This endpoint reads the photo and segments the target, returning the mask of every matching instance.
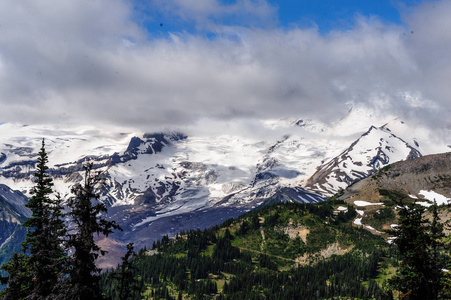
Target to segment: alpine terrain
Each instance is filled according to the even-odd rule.
[[[448,149],[446,144],[429,143],[434,137],[432,132],[405,123],[400,118],[388,117],[383,118],[362,107],[351,107],[347,114],[336,123],[327,124],[309,119],[286,120],[268,120],[260,123],[266,138],[258,138],[235,134],[197,135],[182,131],[150,132],[125,132],[112,128],[103,129],[86,127],[27,126],[7,123],[0,125],[0,216],[3,228],[0,238],[0,251],[5,251],[9,241],[17,235],[18,225],[29,213],[23,206],[33,184],[33,174],[40,145],[44,137],[49,159],[50,173],[54,179],[54,190],[60,193],[63,199],[69,199],[71,186],[81,181],[84,163],[93,162],[95,170],[103,173],[105,185],[101,192],[101,200],[108,205],[109,218],[116,220],[124,230],[98,242],[111,250],[122,247],[131,240],[140,248],[167,234],[173,237],[178,231],[196,228],[207,228],[256,208],[267,201],[313,203],[322,201],[356,181],[365,178],[388,164],[420,157],[426,154],[444,152]]]

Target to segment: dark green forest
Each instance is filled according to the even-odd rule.
[[[355,211],[350,205],[347,212],[343,212],[333,215],[334,207],[339,203],[332,201],[319,204],[305,204],[289,203],[272,205],[250,213],[237,219],[228,220],[224,224],[203,231],[197,230],[182,232],[173,239],[166,237],[154,243],[151,249],[141,249],[130,261],[128,271],[136,280],[128,299],[288,299],[330,299],[334,298],[371,299],[392,299],[392,293],[389,288],[381,283],[380,276],[383,269],[397,264],[395,250],[380,237],[360,228],[353,227],[351,222],[355,216]],[[125,271],[119,268],[102,274],[102,283],[105,295],[113,299],[125,299],[119,297],[118,291],[119,281],[110,279]],[[311,229],[305,242],[299,237],[291,238],[283,232],[283,228],[305,226]],[[320,251],[335,243],[345,250],[343,255],[332,255],[327,258],[321,257]],[[305,263],[298,263],[295,259],[302,256],[307,258]]]

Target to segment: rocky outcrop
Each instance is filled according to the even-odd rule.
[[[7,158],[6,154],[2,153],[0,153],[0,164],[2,164]]]
[[[348,188],[342,198],[345,199],[352,198],[374,202],[380,201],[380,190],[395,191],[403,195],[417,195],[422,190],[430,190],[445,196],[451,198],[451,152],[447,153],[428,155],[410,160],[397,162],[383,168],[372,176],[353,185]]]
[[[370,179],[376,181],[378,186],[383,189],[396,190],[408,194],[416,194],[421,190],[432,190],[451,197],[451,152],[446,153],[430,155],[403,162],[395,163],[383,169],[377,174]]]

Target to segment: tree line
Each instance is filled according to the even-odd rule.
[[[425,218],[425,208],[414,203],[398,203],[399,226],[390,232],[396,238],[392,246],[388,246],[381,238],[364,229],[351,226],[354,211],[332,218],[334,202],[317,205],[305,204],[279,204],[254,211],[240,218],[228,220],[220,226],[204,230],[183,231],[172,239],[167,236],[153,243],[151,252],[143,248],[129,263],[130,276],[135,278],[137,292],[130,293],[130,299],[226,299],[388,299],[418,300],[423,299],[450,299],[450,277],[446,269],[450,269],[449,250],[444,242],[443,224],[439,222],[438,209],[436,205],[431,206],[432,218]],[[343,255],[335,255],[328,259],[319,260],[311,264],[289,268],[277,257],[270,254],[247,251],[234,246],[237,239],[257,234],[262,228],[269,229],[283,225],[294,216],[303,216],[310,220],[329,220],[330,227],[315,225],[320,242],[313,238],[309,242],[321,244],[329,238],[330,232],[323,232],[327,227],[335,229],[332,234],[338,233],[353,241],[353,251]],[[106,295],[114,299],[120,299],[117,287],[120,283],[109,280],[120,268],[104,273],[102,283]],[[381,280],[381,270],[385,268],[397,268],[396,274],[388,280]],[[275,237],[277,243],[284,244],[283,238]],[[258,221],[262,215],[266,219],[263,224]],[[290,254],[279,251],[279,255],[284,255],[289,258]]]

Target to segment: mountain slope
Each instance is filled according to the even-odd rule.
[[[390,229],[397,224],[397,205],[398,201],[413,202],[425,206],[430,206],[435,199],[440,206],[439,213],[442,223],[451,220],[451,211],[448,206],[451,202],[451,152],[446,153],[429,155],[410,160],[397,162],[386,166],[369,177],[355,183],[344,190],[339,198],[354,206],[359,214],[354,221],[355,225],[364,227],[374,233],[389,238],[387,234],[382,231],[386,229]],[[450,231],[445,225],[445,232]],[[431,217],[428,211],[426,216]]]
[[[54,178],[55,190],[67,199],[70,195],[71,186],[82,180],[84,163],[93,162],[97,171],[102,172],[106,185],[101,191],[101,199],[109,206],[109,217],[115,220],[124,228],[124,232],[113,236],[119,246],[133,240],[140,248],[165,234],[173,235],[183,229],[209,227],[258,207],[267,201],[292,201],[310,203],[322,201],[328,196],[358,179],[364,178],[385,164],[412,156],[423,154],[430,136],[417,128],[410,130],[408,125],[398,119],[384,118],[354,107],[345,117],[330,125],[306,118],[262,121],[254,125],[252,134],[218,132],[214,134],[190,134],[175,132],[146,133],[114,128],[36,126],[22,126],[11,124],[0,124],[0,182],[29,196],[37,153],[44,136],[49,157],[50,172]],[[359,138],[366,128],[377,123],[378,127],[371,127],[367,134]],[[440,149],[441,143],[433,149]]]
[[[385,294],[380,285],[371,283],[370,287],[362,282],[374,281],[381,270],[380,266],[386,264],[388,246],[383,239],[359,228],[350,227],[350,223],[355,213],[351,206],[347,206],[349,212],[341,212],[334,216],[334,211],[346,205],[329,202],[323,202],[317,205],[307,204],[280,204],[263,208],[205,231],[193,230],[182,232],[173,239],[165,237],[154,244],[152,250],[142,250],[132,261],[135,277],[142,280],[141,290],[133,295],[132,299],[140,299],[145,296],[154,297],[182,297],[186,299],[215,299],[219,297],[235,299],[302,299],[357,298],[373,297],[378,299]],[[117,286],[108,273],[104,274],[103,288],[107,295],[116,295]]]
[[[14,252],[18,252],[20,249],[20,244],[23,240],[25,236],[26,230],[22,225],[22,222],[26,220],[31,215],[29,209],[25,207],[27,199],[23,194],[17,191],[14,191],[5,185],[0,184],[0,265],[7,260]]]
[[[367,177],[375,172],[384,166],[397,161],[413,159],[422,156],[415,146],[411,146],[403,140],[392,133],[384,127],[377,128],[372,125],[368,130],[347,149],[339,155],[320,167],[307,182],[306,188],[319,193],[331,195],[346,187],[352,183]]]
[[[385,167],[372,176],[354,184],[347,189],[342,198],[353,198],[366,201],[377,202],[381,199],[380,190],[394,191],[402,195],[406,195],[413,199],[417,198],[422,199],[435,200],[426,193],[421,191],[431,191],[444,197],[451,199],[451,152],[429,155],[406,161],[397,162]]]

